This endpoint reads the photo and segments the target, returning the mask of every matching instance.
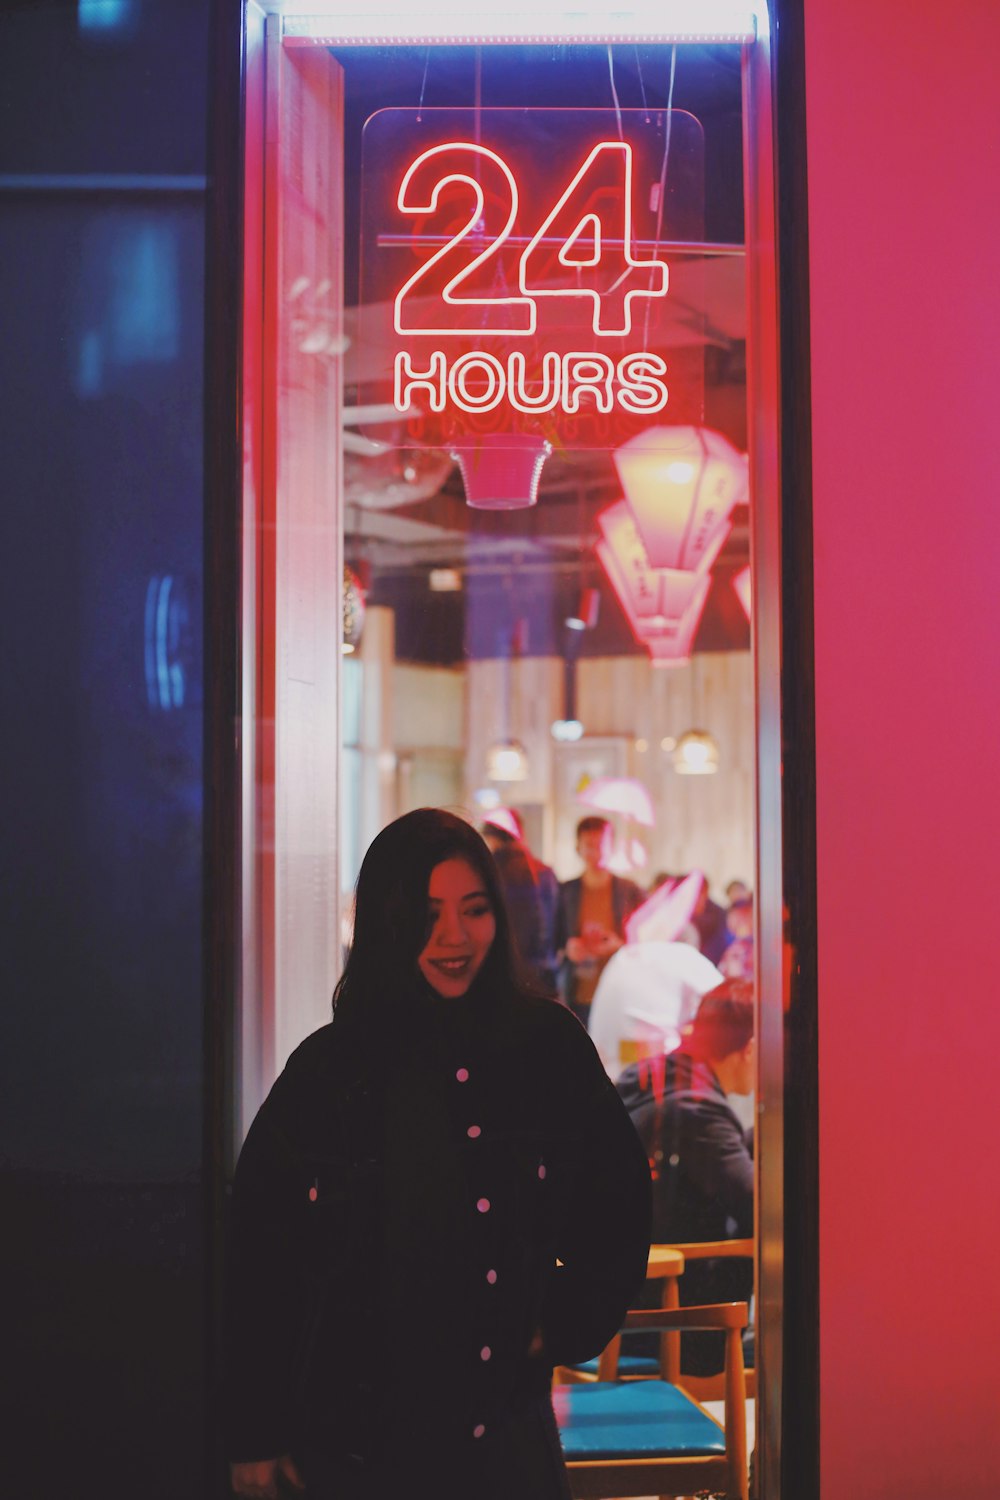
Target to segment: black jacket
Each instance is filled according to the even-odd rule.
[[[472,1444],[546,1392],[552,1364],[589,1358],[612,1336],[643,1280],[649,1237],[649,1173],[639,1142],[583,1028],[557,1003],[517,996],[501,1004],[482,996],[447,1003],[416,993],[399,1034],[377,1040],[336,1020],[299,1046],[256,1117],[239,1160],[233,1194],[227,1394],[230,1457],[245,1460],[309,1448],[376,1465],[389,1449]],[[544,1334],[544,1357],[529,1358],[528,1347],[536,1327]]]
[[[646,1151],[653,1179],[653,1238],[662,1243],[751,1237],[754,1231],[754,1169],[750,1143],[711,1066],[680,1048],[663,1059],[629,1065],[620,1076],[616,1085]],[[719,1301],[748,1300],[753,1288],[752,1260],[720,1259],[689,1262],[680,1281],[681,1303],[688,1305]],[[709,1373],[722,1368],[723,1337],[715,1334],[686,1335],[682,1341],[682,1366],[688,1373]]]

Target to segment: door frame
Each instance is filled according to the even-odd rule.
[[[748,268],[750,449],[755,501],[751,525],[755,588],[753,625],[757,700],[758,943],[761,992],[782,997],[759,1017],[758,1160],[769,1164],[758,1184],[758,1306],[762,1309],[756,1482],[761,1500],[818,1494],[818,1062],[816,1042],[816,886],[809,404],[808,235],[805,217],[804,0],[771,0],[770,23],[744,55],[744,109]],[[263,401],[263,360],[254,356],[253,327],[263,327],[265,33],[280,7],[241,0],[213,0],[211,162],[207,247],[206,348],[206,618],[211,621],[206,661],[206,1190],[209,1200],[208,1315],[210,1347],[218,1352],[225,1194],[240,1136],[238,1040],[246,1034],[239,994],[253,978],[254,952],[246,947],[247,929],[260,919],[258,878],[248,861],[255,845],[246,835],[259,774],[259,753],[243,731],[254,723],[255,662],[248,659],[247,634],[254,626],[259,577],[250,575],[247,470],[260,460],[254,405]]]

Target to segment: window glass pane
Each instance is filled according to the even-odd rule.
[[[508,891],[514,921],[536,974],[587,1023],[607,1069],[634,1107],[651,1060],[689,1048],[701,996],[727,978],[753,979],[754,689],[750,649],[749,516],[740,67],[737,47],[345,49],[336,55],[344,71],[346,131],[344,546],[349,577],[366,605],[346,659],[344,820],[353,850],[342,871],[342,901],[349,908],[357,858],[386,821],[420,804],[449,806],[479,825],[513,831],[565,884],[579,876],[588,852],[577,825],[587,815],[608,819],[600,857],[639,909],[630,922],[593,912],[576,935],[594,950],[571,955],[534,943],[518,890]],[[684,1170],[654,1131],[646,1142],[657,1184],[656,1238],[679,1241],[753,1236],[749,1163],[741,1201],[727,1213],[689,1193]],[[750,1298],[752,1258],[694,1268],[681,1287],[683,1301]],[[753,1123],[752,1069],[733,1063],[746,1038],[708,1068],[738,1134]],[[720,1349],[685,1348],[685,1365],[706,1375],[721,1366]],[[605,920],[625,944],[613,957],[596,956]]]
[[[367,847],[386,824],[416,806],[449,807],[486,832],[503,871],[504,837],[526,847],[563,890],[550,902],[508,880],[507,901],[526,966],[587,1025],[605,1067],[633,1108],[656,1074],[677,1079],[692,1056],[724,1103],[742,1161],[741,1198],[724,1209],[673,1191],[684,1166],[656,1132],[643,1136],[657,1190],[656,1239],[669,1243],[753,1236],[753,1169],[744,1132],[754,1118],[749,1034],[716,1057],[694,1047],[700,1001],[726,978],[753,977],[754,679],[750,648],[748,416],[740,51],[736,46],[343,48],[325,74],[307,47],[289,40],[268,86],[286,110],[280,147],[278,251],[263,276],[277,325],[275,514],[263,503],[261,599],[274,610],[263,631],[262,785],[266,797],[260,832],[262,1014],[273,1035],[259,1074],[264,1088],[298,1039],[329,1016],[326,973],[350,940],[352,888]],[[686,1301],[751,1297],[753,1244],[719,1268],[703,1262],[680,1291]],[[334,658],[340,665],[337,765],[325,749]],[[339,850],[340,925],[329,943],[330,843]],[[719,1373],[720,1350],[691,1354],[706,1377]],[[338,831],[331,833],[330,776],[339,776]],[[568,930],[557,940],[552,914],[560,903]],[[339,588],[337,653],[328,640]],[[343,190],[343,255],[337,238]]]

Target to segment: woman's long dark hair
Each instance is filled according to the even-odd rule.
[[[428,937],[428,889],[432,869],[449,858],[463,858],[481,878],[497,921],[494,941],[475,981],[475,990],[499,999],[522,987],[508,917],[494,860],[481,836],[464,820],[439,808],[420,808],[394,820],[375,837],[364,858],[356,885],[354,934],[346,965],[333,997],[334,1012],[338,1020],[365,1018],[373,1023],[399,1013],[422,982],[416,961]]]

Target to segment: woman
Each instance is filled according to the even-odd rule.
[[[524,986],[515,971],[509,929],[493,861],[480,836],[458,817],[424,808],[398,819],[373,841],[358,877],[353,945],[334,999],[334,1020],[296,1050],[250,1129],[234,1181],[228,1404],[232,1485],[239,1495],[270,1498],[299,1488],[328,1500],[380,1500],[404,1491],[445,1500],[553,1500],[569,1495],[548,1395],[552,1365],[590,1358],[611,1338],[643,1280],[649,1230],[649,1175],[639,1141],[583,1030],[564,1008]]]

